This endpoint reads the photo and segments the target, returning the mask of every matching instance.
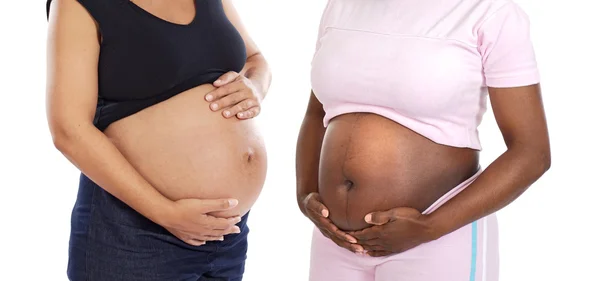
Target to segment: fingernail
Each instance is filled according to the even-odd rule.
[[[323,217],[328,217],[328,211],[326,210],[322,210],[321,213]]]
[[[351,243],[355,244],[356,242],[357,244],[357,240],[351,237],[349,237],[348,241]]]
[[[219,79],[214,82],[217,83],[217,84],[222,82],[223,81]]]
[[[224,111],[224,115],[227,117],[231,116],[230,115],[230,112],[228,111]]]
[[[239,113],[238,116],[238,117],[242,117],[245,115],[243,113]]]
[[[224,241],[224,237],[220,237],[219,240],[220,241]]]
[[[212,95],[207,95],[206,98],[207,101],[212,101],[213,97]]]
[[[216,104],[211,104],[211,106],[210,106],[212,110],[217,110],[218,109],[218,105]]]
[[[231,207],[233,207],[237,205],[238,204],[238,200],[236,199],[229,199],[228,202]]]
[[[367,214],[365,217],[365,221],[368,223],[371,223],[372,217],[372,215],[371,214]]]
[[[239,227],[236,227],[235,231],[233,232],[237,234],[241,233],[241,231]]]

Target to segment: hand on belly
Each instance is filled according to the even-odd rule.
[[[213,84],[217,88],[205,95],[205,100],[211,103],[210,110],[217,111],[223,109],[222,114],[226,119],[234,116],[242,120],[256,117],[260,112],[260,103],[262,100],[262,96],[250,80],[244,76],[236,72],[230,71],[216,80]]]
[[[321,232],[326,237],[330,239],[339,246],[347,249],[353,252],[363,252],[364,250],[361,246],[357,245],[357,239],[337,228],[329,218],[329,211],[321,200],[320,196],[316,191],[307,195],[302,201],[302,207],[305,214],[315,225]]]
[[[236,224],[241,221],[241,217],[219,218],[206,214],[218,211],[224,212],[236,207],[238,203],[238,200],[228,199],[209,200],[193,199],[182,199],[177,201],[170,210],[165,210],[168,214],[164,220],[158,223],[179,239],[193,246],[199,246],[203,245],[208,241],[223,241],[225,235],[242,232]]]
[[[378,257],[401,253],[422,244],[434,240],[434,235],[433,230],[426,218],[420,211],[413,208],[400,207],[385,211],[371,213],[365,216],[365,221],[372,225],[362,230],[349,232],[350,235],[356,238],[358,242],[369,256]]]

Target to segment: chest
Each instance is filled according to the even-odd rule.
[[[457,107],[471,99],[478,99],[482,91],[483,80],[481,56],[477,48],[477,39],[474,34],[477,23],[477,19],[464,11],[465,7],[426,7],[421,3],[429,1],[356,1],[340,0],[330,2],[324,14],[318,46],[312,64],[312,85],[315,92],[324,105],[342,102],[383,106],[415,113],[434,112],[451,107]]]
[[[185,81],[207,73],[223,73],[231,70],[238,71],[243,67],[246,57],[244,42],[240,35],[225,14],[220,0],[196,1],[196,12],[187,19],[176,9],[170,9],[160,15],[160,6],[154,8],[145,6],[143,9],[132,1],[123,6],[110,24],[110,31],[102,44],[99,62],[99,81],[101,95],[107,98],[117,99],[141,99],[153,96],[172,88]],[[177,18],[169,18],[168,14],[178,14]]]

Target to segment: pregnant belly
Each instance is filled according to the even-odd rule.
[[[203,85],[177,95],[165,101],[147,108],[135,114],[111,124],[104,132],[140,174],[165,196],[172,200],[187,198],[214,199],[221,198],[234,198],[239,200],[238,206],[230,211],[212,213],[213,215],[225,217],[245,214],[256,201],[265,181],[267,163],[266,152],[262,138],[254,121],[250,120],[241,121],[236,118],[226,119],[218,112],[211,112],[203,96],[214,88],[210,85]]]
[[[478,153],[472,149],[451,147],[438,144],[386,118],[374,114],[362,113],[340,115],[331,121],[326,131],[322,148],[319,171],[319,192],[325,205],[329,208],[331,220],[341,229],[350,231],[362,229],[368,226],[364,219],[365,215],[374,211],[383,211],[398,207],[412,207],[422,212],[444,194],[474,174],[478,168]]]

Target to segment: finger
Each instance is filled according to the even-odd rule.
[[[207,243],[204,241],[193,239],[187,239],[185,240],[181,240],[188,244],[194,246],[201,246]]]
[[[323,217],[327,217],[329,216],[329,212],[325,205],[321,203],[320,195],[318,193],[314,192],[308,195],[304,200],[304,204],[307,210],[311,211]]]
[[[382,225],[387,223],[391,221],[393,217],[393,212],[394,211],[390,210],[389,211],[381,212],[376,212],[370,213],[365,216],[365,221],[370,224],[377,225]]]
[[[225,117],[235,116],[234,115],[239,117],[239,113],[243,112],[251,108],[259,105],[257,101],[253,99],[250,98],[243,100],[230,108],[224,111],[224,115],[226,111],[229,114]]]
[[[237,234],[241,233],[241,232],[240,228],[236,225],[234,225],[229,228],[224,230],[217,230],[212,232],[208,232],[211,233],[207,235],[214,236],[223,236],[231,234]]]
[[[380,237],[380,233],[381,227],[377,226],[373,226],[360,231],[354,232],[351,235],[363,243],[367,241],[375,239],[379,237]]]
[[[203,233],[212,232],[209,234],[213,235],[218,236],[222,235],[233,227],[238,227],[234,225],[240,221],[236,219],[231,219],[219,218],[204,214],[195,222],[191,222],[197,227],[193,231],[197,233]],[[216,231],[220,233],[219,235],[215,235],[212,231]]]
[[[356,239],[352,236],[340,230],[328,219],[326,218],[320,218],[319,221],[320,227],[328,231],[331,235],[335,236],[339,239],[346,241],[353,244],[357,243],[357,239]]]
[[[319,230],[323,235],[324,236],[330,239],[331,236],[329,232],[325,230],[319,228]]]
[[[215,111],[232,106],[236,104],[245,99],[250,97],[249,93],[244,93],[244,89],[243,84],[239,83],[232,83],[215,90],[206,96],[214,96],[214,97],[210,106],[211,110]]]
[[[344,248],[352,252],[356,253],[360,253],[364,252],[364,248],[361,246],[356,244],[352,244],[340,239],[339,239],[335,237],[329,239],[334,242],[334,243],[340,247]]]
[[[224,117],[228,118],[236,115],[237,111],[234,110],[234,107],[239,104],[248,99],[249,95],[242,91],[239,91],[224,97],[221,99],[213,103],[217,105],[216,108],[220,109],[224,109],[222,113]]]
[[[215,87],[219,87],[223,85],[227,84],[235,80],[239,75],[239,73],[233,71],[229,71],[218,78],[213,84]]]
[[[367,246],[381,246],[383,242],[378,236],[377,238],[369,240],[361,241],[360,240],[360,245]]]
[[[384,251],[386,250],[383,246],[379,245],[369,245],[361,244],[361,245],[364,249],[364,250],[368,252],[373,251]]]
[[[236,199],[231,199],[206,199],[200,200],[201,204],[200,210],[204,213],[208,213],[218,211],[223,211],[231,209],[238,205],[239,201]]]
[[[236,234],[241,232],[239,227],[234,225],[235,226],[233,226],[229,228],[220,230],[208,229],[200,229],[193,233],[189,233],[191,237],[202,240],[210,240],[206,238],[215,237],[220,237],[231,234]]]
[[[237,116],[240,119],[248,119],[253,118],[259,115],[260,111],[260,106],[255,106],[243,112],[238,113]]]
[[[341,247],[353,252],[360,253],[364,252],[364,250],[362,246],[357,244],[353,244],[348,242],[343,239],[341,239],[327,229],[319,225],[317,225],[317,227],[324,236],[328,238],[336,244]]]
[[[196,232],[177,230],[178,235],[176,236],[182,236],[180,237],[185,238],[181,240],[192,239],[203,241],[211,241],[220,240],[220,238],[226,236],[224,235],[230,234],[223,231],[205,230],[200,231]]]
[[[195,240],[208,241],[224,241],[224,236],[197,236],[199,237],[194,237]]]

